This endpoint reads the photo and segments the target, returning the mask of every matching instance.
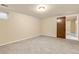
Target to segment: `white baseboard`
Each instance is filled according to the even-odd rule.
[[[42,34],[42,36],[46,36],[53,37],[57,37],[55,36],[46,34]]]
[[[0,46],[1,46],[14,43],[17,42],[24,40],[25,40],[33,38],[40,36],[45,36],[54,37],[50,35],[42,35],[38,34],[40,35],[35,35],[33,36],[20,39],[12,41],[6,43],[0,44]],[[79,40],[75,40],[78,41],[79,41]],[[55,38],[56,38],[56,37],[55,36]]]
[[[40,36],[41,35],[35,35],[33,36],[24,38],[12,41],[6,43],[0,44],[0,46],[1,46],[14,43],[17,42],[24,40],[30,39],[33,38]]]

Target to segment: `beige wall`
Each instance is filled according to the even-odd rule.
[[[75,19],[75,21],[73,20],[71,21],[66,21],[66,33],[77,33],[77,24]]]
[[[41,23],[42,25],[41,34],[44,35],[55,37],[56,37],[57,33],[56,35],[57,31],[56,33],[57,29],[55,28],[57,28],[56,19],[56,17],[52,17],[50,18],[49,18],[41,20],[42,22]]]
[[[71,32],[75,32],[76,34],[76,20],[72,20],[71,23]]]
[[[23,14],[18,13],[14,12],[9,12],[9,16],[8,20],[4,21],[0,21],[0,45],[3,44],[14,41],[24,39],[22,38],[27,38],[36,36],[40,35],[40,20],[34,17],[25,15]]]
[[[70,24],[71,26],[71,21],[66,21],[66,33],[70,33],[71,31],[71,29]]]
[[[66,32],[68,33],[75,32],[76,34],[77,30],[77,22],[76,24],[77,20],[75,17],[75,19],[72,18],[68,20],[67,18],[66,25]]]

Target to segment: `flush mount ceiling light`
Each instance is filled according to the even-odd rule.
[[[47,6],[45,5],[38,5],[37,7],[37,11],[43,12],[47,10]]]

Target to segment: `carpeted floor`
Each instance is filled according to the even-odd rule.
[[[60,39],[49,37],[45,36],[42,36],[34,38],[26,40],[25,40],[11,44],[5,45],[0,47],[0,53],[3,54],[78,54],[79,52],[79,41],[72,40]]]

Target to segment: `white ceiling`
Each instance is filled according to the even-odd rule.
[[[79,12],[79,4],[51,4],[47,5],[49,4],[45,5],[47,6],[47,10],[44,12],[39,12],[36,10],[37,4],[6,4],[8,5],[7,9],[13,10],[17,12],[24,13],[25,14],[34,16],[40,18],[40,19],[43,18],[51,17],[56,16],[70,14],[78,14]],[[1,10],[1,9],[0,8],[0,10]]]

